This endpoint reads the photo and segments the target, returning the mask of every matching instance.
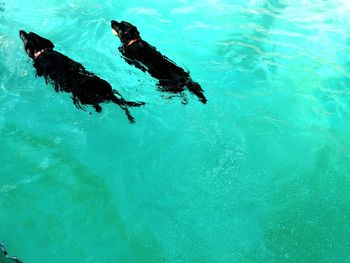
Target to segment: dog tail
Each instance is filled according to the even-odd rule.
[[[130,107],[139,107],[145,105],[145,103],[143,102],[138,102],[126,101],[117,90],[113,90],[112,101],[119,105],[121,102],[122,100],[123,102],[123,103]],[[116,95],[120,97],[120,99],[116,97]]]
[[[143,102],[136,102],[128,101],[124,101],[125,104],[130,107],[139,107],[145,105],[145,103]]]
[[[113,102],[118,105],[120,106],[120,107],[125,113],[130,123],[135,123],[135,119],[134,118],[131,114],[128,108],[128,106],[125,100],[121,97],[122,98],[118,98],[114,96],[112,98],[112,102]]]
[[[204,91],[198,83],[193,81],[190,77],[186,85],[189,91],[198,97],[199,100],[204,104],[206,104],[207,100],[205,96],[204,95]]]
[[[127,116],[128,119],[130,123],[135,123],[135,119],[134,118],[131,114],[128,108],[129,107],[139,107],[145,105],[145,103],[143,102],[138,102],[126,101],[119,93],[115,91],[115,95],[116,94],[121,98],[119,98],[114,95],[113,94],[111,101],[120,106]]]

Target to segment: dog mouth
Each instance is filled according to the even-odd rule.
[[[112,32],[114,35],[119,36],[119,24],[121,23],[116,22],[118,21],[112,20],[111,22]]]
[[[118,30],[117,32],[114,28],[113,29],[112,27],[112,32],[115,36],[119,36]]]

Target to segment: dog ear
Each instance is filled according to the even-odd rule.
[[[42,37],[36,34],[36,33],[31,32],[28,34],[30,34],[34,35],[37,42],[40,47],[44,49],[45,48],[52,49],[54,48],[54,44],[49,40]]]
[[[54,44],[49,40],[48,39],[44,39],[45,45],[46,48],[53,49],[54,48]]]
[[[125,41],[129,41],[140,37],[140,34],[136,27],[132,25],[131,25],[123,32],[122,36],[124,40]]]
[[[50,40],[40,37],[41,39],[40,43],[41,43],[42,46],[43,44],[43,48],[53,49],[54,47],[54,45]]]
[[[134,36],[135,37],[139,37],[140,35],[140,34],[136,26],[131,25],[130,32],[131,30],[131,32]]]

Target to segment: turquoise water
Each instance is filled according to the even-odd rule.
[[[306,1],[260,0],[127,1],[47,0],[0,0],[0,240],[5,243],[10,254],[20,257],[25,263],[124,262],[350,262],[350,36],[350,3],[345,0]],[[35,32],[51,40],[59,50],[108,81],[128,99],[145,101],[147,106],[132,111],[138,123],[130,125],[120,108],[106,104],[101,114],[78,111],[67,94],[57,93],[41,78],[37,78],[18,36],[19,29]],[[180,98],[166,99],[155,90],[155,81],[140,71],[126,64],[117,52],[118,40],[111,34],[110,19],[129,21],[137,25],[143,37],[170,58],[191,71],[191,76],[203,86],[209,103],[204,106],[191,95],[189,105],[183,106]]]

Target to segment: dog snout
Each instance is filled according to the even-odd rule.
[[[23,40],[25,40],[28,34],[23,30],[20,30],[19,33],[20,38]]]
[[[113,20],[111,20],[111,25],[112,27],[120,25],[119,24],[117,21]]]

